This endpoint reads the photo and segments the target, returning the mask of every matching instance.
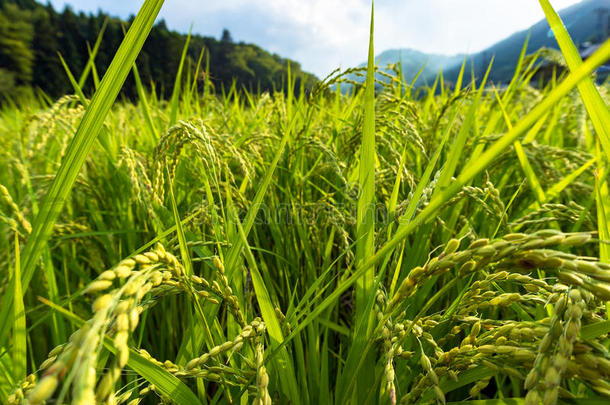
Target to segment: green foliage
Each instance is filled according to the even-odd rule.
[[[8,94],[13,92],[15,87],[15,74],[7,69],[0,69],[0,94]]]
[[[31,12],[23,10],[12,4],[6,4],[0,10],[0,102],[4,96],[14,96],[18,86],[28,85],[32,79],[34,56],[32,49],[32,42],[34,30],[31,19]]]

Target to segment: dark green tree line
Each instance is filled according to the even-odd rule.
[[[95,14],[75,13],[69,6],[59,13],[50,4],[42,5],[33,0],[0,0],[0,95],[16,96],[20,89],[41,89],[53,99],[74,91],[62,66],[58,54],[63,57],[74,76],[78,78],[89,60],[89,48],[93,46],[105,22],[106,26],[95,62],[96,69],[101,77],[107,68],[122,39],[129,22],[108,15],[102,12]],[[287,73],[288,62],[297,87],[303,82],[306,88],[311,87],[317,80],[314,76],[302,71],[299,64],[266,51],[255,45],[234,42],[229,31],[224,29],[220,40],[195,34],[191,37],[187,55],[193,68],[202,49],[206,49],[203,65],[209,62],[209,72],[212,84],[218,89],[224,86],[227,90],[235,80],[238,88],[257,89],[268,91],[282,89]],[[168,29],[162,19],[154,27],[137,61],[142,81],[148,85],[154,83],[158,94],[167,98],[172,90],[182,50],[186,41],[186,35]],[[133,78],[129,78],[122,91],[124,97],[135,98],[137,92]],[[91,76],[85,86],[85,94],[91,94],[94,85]]]

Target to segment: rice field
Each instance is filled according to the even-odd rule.
[[[466,403],[474,405],[601,404],[610,402],[610,201],[607,190],[610,155],[609,84],[595,84],[591,74],[610,57],[610,41],[583,63],[548,0],[540,0],[561,47],[568,70],[547,83],[535,83],[536,55],[523,55],[510,85],[499,88],[481,78],[471,78],[466,65],[458,82],[449,87],[440,76],[430,89],[414,89],[397,73],[375,82],[372,22],[366,83],[343,95],[346,72],[337,71],[310,90],[297,89],[289,76],[281,92],[254,94],[234,88],[220,93],[209,80],[198,84],[199,71],[179,73],[171,100],[163,100],[140,85],[138,102],[114,101],[127,74],[138,75],[134,62],[163,1],[146,0],[107,72],[90,100],[74,80],[75,92],[54,102],[34,99],[0,109],[0,277],[0,402],[11,404],[365,404]]]

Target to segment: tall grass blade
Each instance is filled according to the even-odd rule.
[[[99,76],[97,72],[97,69],[94,63],[95,57],[94,52],[91,48],[89,44],[87,44],[87,46],[89,57],[89,61],[87,65],[88,67],[89,65],[91,73],[93,80],[94,88],[96,91],[99,87],[100,83]]]
[[[577,86],[584,104],[594,126],[606,155],[607,160],[610,162],[610,111],[599,93],[590,77],[586,77]],[[580,68],[583,63],[579,53],[561,19],[555,11],[548,0],[539,0],[543,10],[554,34],[558,44],[569,68],[573,72]]]
[[[546,200],[546,196],[534,171],[526,155],[521,142],[517,140],[513,144],[518,160],[530,186],[539,204],[541,204]],[[513,127],[510,118],[495,86],[493,88],[495,96],[503,114],[507,127],[510,131]]]
[[[603,169],[596,174],[595,179],[596,206],[597,210],[598,227],[600,243],[599,245],[600,253],[600,260],[607,263],[610,262],[610,246],[607,241],[610,241],[610,220],[609,222],[610,204],[609,199],[610,195],[608,185],[606,178],[607,171]],[[601,153],[597,159],[601,160]]]
[[[444,393],[447,393],[484,378],[496,374],[496,371],[483,366],[477,366],[460,373],[457,381],[449,379],[441,382],[440,386]],[[422,396],[422,401],[430,401],[434,399],[434,393],[430,390]]]
[[[101,27],[95,42],[93,49],[89,53],[89,58],[87,63],[79,79],[78,84],[81,89],[84,85],[88,77],[89,73],[93,71],[95,75],[94,82],[95,80],[95,90],[99,87],[98,79],[97,78],[97,74],[95,71],[95,58],[99,50],[103,36],[108,25],[109,17],[106,17]]]
[[[76,94],[79,98],[79,100],[84,107],[88,107],[88,101],[85,96],[82,90],[82,86],[77,82],[62,55],[58,54],[61,63]]]
[[[176,122],[179,102],[182,85],[182,73],[187,54],[189,43],[191,38],[192,26],[191,27],[183,48],[179,65],[177,73],[175,79],[174,86],[170,103],[170,116],[168,126],[173,126]]]
[[[14,313],[13,336],[13,346],[12,350],[13,358],[13,366],[12,375],[16,381],[23,381],[26,377],[27,343],[26,321],[21,282],[20,260],[19,241],[17,232],[15,235],[15,266],[12,279],[12,287],[14,298]]]
[[[374,12],[371,8],[371,19],[367,73],[364,97],[364,118],[361,149],[360,148],[359,192],[357,212],[357,226],[356,267],[360,266],[364,261],[374,253],[375,209],[375,84],[373,39],[374,21]],[[356,320],[371,314],[364,314],[364,305],[373,288],[374,271],[372,267],[356,285]]]
[[[373,37],[374,39],[374,0],[371,9],[370,32],[367,71],[364,96],[364,117],[359,166],[359,191],[356,222],[356,253],[355,258],[356,268],[360,267],[366,260],[374,254],[375,246],[375,165],[376,161],[375,140],[375,67]],[[356,300],[356,311],[355,323],[364,325],[365,335],[354,334],[354,342],[348,357],[353,357],[353,351],[358,349],[360,342],[365,341],[372,330],[373,313],[367,310],[367,304],[371,296],[375,294],[375,270],[372,265],[365,274],[358,281],[355,288]],[[365,363],[361,370],[346,367],[343,371],[344,375],[357,377],[357,392],[358,402],[362,403],[371,388],[370,382],[374,377],[374,357],[369,353],[364,360]]]
[[[601,145],[606,157],[606,162],[610,162],[610,112],[606,104],[597,90],[591,78],[586,78],[577,86],[583,102],[597,134]],[[571,71],[580,67],[582,63],[579,53],[561,19],[547,0],[540,0],[541,5],[550,24],[568,66]],[[605,179],[596,176],[596,202],[598,214],[598,223],[600,239],[607,240],[610,236],[606,214],[610,211],[610,205],[608,201],[608,187]],[[600,259],[605,262],[610,261],[610,246],[604,243],[600,243]],[[600,155],[598,167],[601,172],[605,171],[604,163]]]
[[[139,103],[141,104],[142,110],[147,127],[154,141],[157,141],[159,138],[158,132],[154,123],[152,119],[151,110],[150,106],[147,99],[146,91],[142,83],[140,75],[136,64],[134,61],[133,68],[133,74],[136,85],[136,91],[137,89]]]
[[[189,251],[185,234],[179,214],[177,205],[173,189],[173,186],[170,182],[169,188],[169,192],[172,210],[176,228],[176,232],[178,239],[181,256],[185,269],[186,274],[189,276],[193,274],[193,267]]]

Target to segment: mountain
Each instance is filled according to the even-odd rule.
[[[400,49],[396,50],[390,50],[383,52],[376,57],[376,62],[381,68],[391,64],[400,62],[406,81],[410,83],[413,81],[421,69],[421,74],[417,79],[416,84],[424,84],[425,79],[434,76],[445,66],[452,66],[463,62],[465,55],[461,54],[452,56],[437,54],[429,54],[411,49]]]
[[[459,54],[451,56],[439,54],[430,54],[412,49],[395,49],[385,51],[375,57],[376,64],[382,71],[392,74],[391,65],[398,66],[399,62],[406,82],[409,83],[414,82],[414,86],[421,86],[430,85],[440,70],[448,67],[459,65],[464,61],[466,54]],[[350,81],[364,83],[365,72],[359,72],[357,73],[350,73],[345,77]],[[341,90],[344,94],[352,90],[352,84],[342,84]],[[376,73],[376,80],[381,81],[388,81],[387,75]],[[365,68],[367,64],[362,62],[357,68]]]
[[[474,66],[475,76],[482,78],[493,55],[494,61],[490,77],[492,81],[505,83],[511,80],[513,73],[521,51],[529,34],[527,53],[530,54],[544,47],[558,49],[557,42],[547,21],[543,19],[528,29],[514,34],[507,38],[480,52],[469,57],[468,66]],[[586,0],[562,10],[559,13],[575,44],[581,46],[587,42],[600,43],[609,37],[610,27],[610,0]],[[446,80],[455,81],[459,73],[460,65],[452,65],[444,69]]]
[[[511,80],[517,62],[522,49],[529,34],[527,53],[530,54],[542,48],[559,48],[547,20],[543,19],[526,30],[518,32],[482,51],[466,57],[468,71],[472,66],[476,77],[482,78],[493,56],[494,61],[490,76],[490,80],[497,83],[505,83]],[[448,82],[456,82],[465,55],[450,56],[446,55],[430,54],[410,49],[396,49],[383,52],[376,57],[377,65],[383,68],[390,64],[401,62],[406,81],[411,82],[419,70],[425,65],[424,70],[415,85],[421,85],[432,82],[442,68],[444,79]],[[585,0],[579,3],[562,10],[559,13],[573,40],[577,46],[582,46],[589,42],[594,43],[602,42],[610,36],[610,0]],[[363,81],[362,77],[357,78],[352,75],[351,79]]]
[[[48,96],[55,98],[74,91],[58,56],[62,55],[73,75],[78,79],[89,61],[88,46],[93,47],[101,31],[104,30],[100,46],[94,62],[100,78],[108,67],[123,38],[123,29],[128,27],[133,17],[126,21],[107,15],[100,11],[96,14],[75,13],[69,6],[58,12],[49,3],[43,5],[33,0],[0,0],[0,100],[5,96],[15,98],[32,88],[42,89]],[[303,71],[298,63],[268,52],[256,45],[233,41],[229,32],[225,29],[220,39],[192,34],[188,47],[186,65],[191,75],[203,49],[202,69],[209,64],[209,77],[213,86],[219,90],[224,87],[228,92],[234,81],[238,90],[244,89],[270,91],[282,89],[286,80],[288,63],[297,90],[303,82],[306,89],[312,87],[318,81],[315,76]],[[187,39],[187,35],[168,29],[162,19],[155,24],[138,57],[136,63],[143,83],[160,95],[167,98],[172,92],[181,54]],[[131,74],[123,86],[122,95],[132,99],[138,97],[134,78]],[[89,75],[89,80],[84,87],[85,94],[90,95],[93,90],[93,75]],[[184,79],[189,77],[185,70]]]

